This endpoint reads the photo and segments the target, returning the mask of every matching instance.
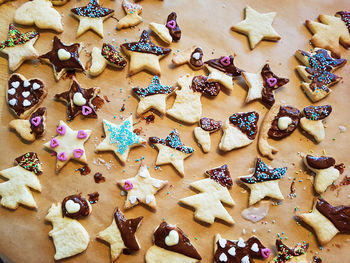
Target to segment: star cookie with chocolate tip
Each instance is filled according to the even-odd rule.
[[[217,121],[213,119],[205,117],[202,117],[199,122],[199,127],[194,128],[194,135],[196,139],[201,146],[204,153],[205,152],[206,153],[210,151],[211,145],[210,133],[216,132],[222,128],[222,121]]]
[[[181,31],[179,26],[177,22],[177,15],[174,11],[168,15],[166,25],[153,22],[149,25],[150,29],[158,35],[160,39],[164,41],[165,43],[170,44],[173,42],[176,42],[180,40],[181,36]]]
[[[203,68],[204,64],[203,59],[203,51],[201,47],[193,45],[192,48],[186,49],[186,50],[173,53],[172,63],[176,66],[179,66],[188,63],[190,67],[194,70],[198,70],[202,68]]]
[[[123,0],[122,3],[123,8],[126,14],[126,16],[120,19],[117,24],[116,29],[119,30],[124,29],[122,28],[127,28],[138,25],[140,23],[144,21],[140,15],[142,12],[142,6],[138,4],[132,3],[127,0]]]
[[[298,243],[298,245],[294,248],[290,248],[283,244],[281,240],[280,239],[276,239],[276,243],[277,255],[274,259],[269,262],[272,263],[292,262],[299,263],[306,263],[310,262],[307,259],[306,254],[309,247],[309,244],[304,241],[302,244]]]

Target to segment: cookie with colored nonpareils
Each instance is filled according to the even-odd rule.
[[[167,20],[165,25],[153,22],[149,25],[150,29],[159,36],[159,38],[168,44],[179,41],[181,37],[181,30],[177,22],[177,15],[174,11],[168,15]]]
[[[259,158],[257,158],[256,161],[253,174],[247,175],[249,176],[244,176],[239,178],[242,183],[250,189],[249,206],[253,205],[258,202],[262,199],[266,197],[270,197],[279,200],[283,200],[284,198],[280,190],[278,183],[285,175],[287,171],[287,167],[273,168],[270,167],[266,164]]]
[[[130,2],[127,0],[123,0],[122,3],[123,8],[126,14],[126,16],[125,16],[118,21],[116,28],[118,30],[120,30],[124,28],[128,28],[137,25],[143,21],[142,17],[140,15],[142,12],[142,7],[141,5]]]
[[[281,239],[276,239],[276,243],[277,255],[275,258],[270,261],[270,263],[306,263],[310,262],[307,259],[306,254],[309,247],[309,244],[304,241],[302,244],[300,243],[295,247],[294,248],[290,248],[284,244],[283,243]]]
[[[201,146],[204,153],[210,152],[211,144],[210,134],[219,130],[222,128],[222,121],[217,121],[211,118],[204,117],[202,118],[201,118],[199,122],[199,127],[194,128],[194,135],[196,139]]]
[[[37,208],[36,203],[30,190],[31,189],[41,192],[41,185],[37,175],[40,175],[42,172],[42,167],[40,162],[35,152],[29,152],[20,156],[15,159],[15,166],[0,171],[0,176],[8,180],[0,182],[0,196],[1,198],[0,203],[1,205],[10,209],[17,209],[20,204],[24,205],[30,208]]]
[[[84,147],[85,142],[88,140],[91,134],[91,130],[82,130],[84,129],[76,130],[72,130],[65,122],[61,120],[56,130],[57,134],[55,137],[53,137],[47,142],[44,145],[48,150],[56,152],[56,172],[59,172],[71,159],[82,163],[87,164],[87,160],[86,153]]]
[[[191,46],[193,47],[182,51],[179,51],[175,53],[173,53],[172,63],[176,66],[178,66],[182,65],[186,63],[194,70],[198,70],[202,68],[203,68],[204,64],[203,59],[203,51],[201,47],[197,46]]]
[[[205,173],[208,178],[197,181],[191,183],[190,186],[200,192],[198,194],[180,199],[180,203],[195,208],[194,216],[196,220],[197,219],[201,221],[209,224],[213,224],[216,218],[220,219],[230,224],[234,224],[234,221],[223,205],[222,203],[231,206],[236,205],[232,198],[227,188],[231,188],[233,184],[227,164],[208,170]]]

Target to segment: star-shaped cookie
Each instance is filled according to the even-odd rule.
[[[116,29],[119,30],[130,27],[135,26],[143,21],[142,17],[138,15],[142,13],[142,6],[138,4],[132,3],[126,0],[123,0],[122,5],[124,10],[126,14],[126,16],[120,19],[117,24]]]
[[[117,208],[116,209],[113,220],[110,226],[98,233],[97,238],[105,241],[110,244],[111,256],[111,261],[114,263],[122,252],[126,252],[126,254],[130,254],[130,252],[134,252],[140,249],[139,243],[135,234],[142,221],[143,217],[139,217],[130,219],[126,219],[123,213]]]
[[[14,71],[26,60],[36,59],[39,55],[34,46],[35,43],[39,36],[39,33],[35,31],[30,31],[25,33],[21,33],[13,24],[10,24],[7,39],[0,43],[0,52],[8,55],[9,67],[10,71]]]
[[[53,45],[52,50],[45,54],[40,56],[39,58],[52,65],[53,67],[55,79],[58,81],[67,70],[74,70],[85,71],[85,69],[79,58],[79,54],[82,48],[81,43],[76,43],[68,45],[64,44],[56,35],[53,41]]]
[[[159,180],[151,177],[146,164],[141,164],[141,165],[137,174],[135,177],[124,179],[117,182],[122,189],[127,192],[127,196],[126,200],[124,204],[124,208],[127,209],[135,206],[140,203],[144,203],[153,209],[156,209],[156,203],[155,194],[165,186],[169,181]]]
[[[303,244],[299,243],[298,244],[295,248],[290,248],[283,244],[281,240],[280,239],[276,239],[276,243],[277,255],[270,263],[283,262],[305,263],[306,263],[310,262],[307,260],[306,254],[309,247],[308,243],[303,242]],[[319,261],[315,261],[313,262],[317,262]]]
[[[254,173],[250,175],[238,178],[251,190],[249,201],[250,206],[256,203],[265,197],[269,197],[274,198],[279,200],[283,200],[284,198],[279,188],[278,181],[285,175],[287,171],[287,167],[279,168],[270,168],[259,158],[257,158]]]
[[[170,133],[165,139],[161,139],[157,137],[149,137],[149,141],[157,147],[159,151],[156,162],[157,165],[168,164],[172,164],[179,173],[184,177],[184,162],[183,164],[184,159],[190,156],[194,152],[193,148],[185,146],[181,141],[177,129],[173,129]]]
[[[99,97],[100,89],[101,88],[95,87],[88,89],[83,89],[74,77],[69,90],[55,95],[55,100],[61,100],[67,103],[67,114],[68,120],[73,120],[77,115],[81,114],[85,117],[93,118],[97,118],[97,109],[103,105],[103,99]]]
[[[131,148],[141,145],[145,144],[147,141],[133,132],[133,119],[131,115],[121,123],[122,124],[117,125],[106,120],[103,120],[103,125],[105,133],[105,138],[96,148],[97,151],[113,151],[117,156],[122,163],[125,163],[128,157],[129,152]]]
[[[52,139],[43,145],[48,149],[57,152],[56,172],[59,172],[68,162],[71,159],[78,161],[82,163],[87,163],[86,152],[85,154],[84,143],[87,141],[91,134],[91,130],[72,130],[66,123],[61,120],[57,129],[56,129],[58,136],[51,138]]]
[[[103,21],[109,17],[113,15],[114,10],[107,8],[103,7],[99,4],[99,0],[89,0],[89,4],[85,6],[71,9],[71,11],[76,18],[79,19],[79,27],[77,32],[77,36],[79,36],[85,32],[90,29],[96,32],[99,36],[103,38]]]
[[[174,92],[175,87],[171,86],[164,86],[161,84],[158,76],[154,76],[149,86],[145,88],[135,87],[132,89],[139,99],[140,100],[138,106],[137,110],[137,114],[140,115],[146,112],[152,108],[158,110],[161,114],[165,114],[166,108],[166,100],[168,96]]]
[[[248,5],[245,9],[245,19],[237,24],[231,27],[231,30],[239,32],[247,35],[249,39],[251,49],[254,49],[257,44],[263,39],[268,40],[277,41],[281,39],[280,35],[276,32],[272,26],[273,21],[275,16],[276,16],[276,12],[260,13],[255,10]]]
[[[143,70],[149,71],[151,73],[155,75],[161,75],[161,71],[159,63],[159,59],[160,59],[167,55],[172,51],[168,48],[163,48],[154,44],[151,40],[148,31],[144,30],[141,35],[139,42],[131,42],[122,44],[121,47],[126,54],[130,57],[129,74],[133,75]]]

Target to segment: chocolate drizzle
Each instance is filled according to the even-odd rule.
[[[219,93],[222,85],[217,82],[210,82],[208,81],[206,76],[199,75],[194,77],[193,76],[191,88],[193,91],[200,92],[206,95],[211,96],[217,96]]]
[[[167,18],[167,22],[166,26],[168,29],[171,36],[174,42],[175,41],[179,41],[181,37],[181,31],[179,25],[178,25],[176,20],[177,18],[177,14],[174,12],[173,12],[169,14]],[[173,21],[175,22],[175,26],[176,27],[172,28],[167,25],[169,21]]]
[[[221,129],[222,125],[222,121],[216,121],[213,119],[204,117],[200,119],[200,126],[203,130],[211,132],[217,131],[217,130]]]
[[[332,111],[332,109],[331,105],[326,105],[322,106],[309,106],[305,107],[303,111],[306,118],[310,120],[314,120],[316,121],[321,120],[329,116],[329,115]]]
[[[91,211],[91,209],[89,204],[87,200],[79,194],[80,195],[71,195],[64,198],[62,202],[62,213],[63,217],[69,217],[75,219],[77,219],[81,217],[85,217],[89,215]],[[74,213],[69,213],[66,208],[66,204],[68,200],[70,200],[77,204],[79,204],[80,208],[79,211],[78,211]]]
[[[350,33],[350,13],[346,11],[340,11],[335,14],[339,16],[340,16],[343,21],[348,29]]]
[[[162,144],[187,154],[194,152],[194,149],[190,147],[185,146],[181,141],[177,129],[175,129],[170,132],[170,134],[165,138],[167,139],[161,139],[157,137],[149,137],[149,139],[150,143],[157,144]]]
[[[278,253],[277,257],[275,260],[276,263],[285,263],[289,261],[290,261],[291,258],[299,256],[304,254],[307,252],[309,245],[310,244],[306,243],[299,247],[293,248],[293,249],[288,247],[282,243],[283,242],[279,239],[277,239],[276,242],[276,246]]]
[[[162,222],[158,227],[154,233],[154,242],[156,246],[163,248],[167,250],[182,254],[189,257],[200,260],[202,259],[201,257],[196,250],[189,239],[181,229],[176,226],[173,226],[165,222]],[[168,236],[171,230],[175,230],[178,234],[179,236],[179,240],[178,244],[171,246],[167,246],[165,242],[166,237]]]
[[[245,134],[250,140],[254,140],[256,136],[257,132],[257,123],[259,118],[259,114],[255,111],[251,111],[251,112],[238,113],[232,114],[229,118],[230,123],[232,124]]]
[[[316,209],[324,216],[331,221],[336,228],[341,232],[349,232],[350,230],[350,206],[333,206],[323,199],[319,198],[316,204]]]
[[[140,217],[135,218],[131,219],[126,219],[124,215],[119,209],[120,208],[116,208],[116,210],[114,216],[115,221],[119,230],[125,246],[126,246],[126,249],[124,249],[124,253],[128,253],[132,251],[136,251],[140,249],[140,247],[136,239],[135,234],[135,233],[139,226],[143,218],[142,216]]]
[[[110,44],[103,43],[101,54],[108,62],[120,68],[124,68],[125,67],[127,63],[125,59],[121,56],[119,51]]]
[[[30,124],[31,134],[32,132],[35,136],[35,138],[41,137],[43,134],[45,130],[44,117],[45,119],[46,108],[44,107],[40,107],[42,108],[38,108],[31,116],[29,120]],[[37,118],[38,116],[41,120],[38,126],[35,126],[32,122],[33,119]]]
[[[235,77],[240,76],[243,71],[235,66],[234,63],[234,58],[231,54],[229,57],[230,62],[228,66],[223,65],[220,61],[225,57],[223,56],[217,59],[214,59],[206,61],[205,64],[218,70],[223,72],[228,75],[232,77]]]
[[[40,174],[42,173],[42,169],[41,164],[35,152],[29,152],[20,156],[15,159],[15,163],[27,170],[36,174]]]
[[[71,9],[71,12],[76,15],[85,17],[94,18],[100,18],[105,17],[112,14],[115,11],[112,9],[101,7],[98,0],[89,0],[89,4],[85,6]]]
[[[133,92],[135,92],[138,96],[143,97],[150,96],[158,94],[168,94],[172,93],[175,89],[174,87],[170,86],[165,86],[161,85],[160,81],[158,76],[154,76],[152,80],[150,85],[146,88],[142,88],[138,87],[132,88]]]
[[[287,170],[287,167],[277,168],[270,168],[259,158],[257,158],[255,166],[255,170],[253,175],[250,177],[241,177],[240,180],[245,183],[250,184],[258,183],[263,182],[274,180],[278,180],[282,178],[286,174]]]
[[[268,132],[269,139],[270,138],[277,139],[281,139],[286,137],[290,135],[297,127],[299,123],[300,119],[300,112],[297,108],[290,106],[281,106],[278,113],[272,122],[271,127]],[[292,123],[288,125],[287,129],[281,131],[278,127],[278,122],[280,117],[289,117],[292,121]]]
[[[203,55],[203,51],[200,47],[196,47],[191,54],[189,62],[194,68],[201,68],[204,64],[203,60],[202,62]]]
[[[205,172],[210,178],[211,179],[217,182],[221,185],[225,187],[231,187],[233,184],[232,179],[229,172],[228,168],[229,167],[225,164],[220,167],[215,168],[210,170],[208,170]]]
[[[335,165],[335,159],[331,157],[322,156],[320,157],[308,155],[306,157],[307,164],[311,167],[317,169],[326,169],[330,167]]]

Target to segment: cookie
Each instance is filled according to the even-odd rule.
[[[91,57],[91,66],[89,70],[90,75],[93,76],[97,76],[103,72],[107,65],[120,69],[123,69],[126,65],[127,63],[125,59],[120,54],[119,50],[116,49],[113,45],[105,43],[103,43],[102,50],[96,47],[95,46],[92,50]]]
[[[130,57],[129,72],[130,75],[133,75],[141,71],[145,70],[155,75],[159,75],[160,77],[161,71],[159,63],[159,60],[167,55],[172,51],[168,48],[163,48],[154,44],[151,40],[148,31],[144,30],[141,35],[139,42],[133,42],[125,43],[121,45],[122,50]]]
[[[70,0],[50,0],[52,4],[56,6],[60,6],[65,4]]]
[[[10,71],[16,71],[25,60],[29,60],[36,59],[39,55],[34,46],[35,43],[39,36],[39,33],[35,31],[31,31],[24,33],[20,32],[14,24],[10,24],[7,39],[0,43],[0,52],[8,55],[8,59],[9,67]]]
[[[308,97],[312,102],[316,102],[326,97],[331,91],[330,86],[340,81],[342,78],[332,73],[334,71],[340,67],[346,64],[347,60],[345,59],[336,59],[332,57],[330,51],[323,49],[315,48],[313,52],[309,52],[300,50],[296,51],[295,55],[300,62],[306,66],[300,66],[300,65],[296,67],[298,73],[302,78],[304,82],[301,83],[301,87]]]
[[[223,134],[219,145],[219,149],[223,151],[228,151],[246,146],[252,143],[256,136],[258,128],[257,124],[259,119],[259,114],[254,111],[249,112],[242,112],[231,115],[224,125],[223,128]]]
[[[277,255],[274,259],[269,262],[272,263],[280,262],[301,263],[307,263],[309,262],[306,257],[307,249],[308,251],[309,244],[304,241],[302,245],[299,242],[298,245],[294,248],[290,248],[283,244],[281,240],[280,239],[276,239],[276,243]]]
[[[53,41],[53,45],[52,50],[45,54],[38,57],[47,63],[52,65],[54,72],[55,78],[57,82],[63,75],[67,70],[72,71],[85,71],[85,69],[79,58],[79,54],[83,46],[79,43],[69,44],[64,44],[56,35]]]
[[[146,140],[134,133],[133,124],[133,120],[132,115],[124,120],[121,124],[117,125],[106,120],[103,120],[103,125],[106,138],[96,147],[96,151],[113,151],[118,158],[122,163],[125,163],[128,157],[129,152],[131,148],[145,144]]]
[[[339,170],[336,168],[335,159],[331,157],[323,156],[319,157],[310,155],[304,155],[302,156],[305,166],[315,174],[314,187],[317,193],[321,194],[326,191],[329,186],[335,181],[339,178],[340,174]]]
[[[216,132],[216,131],[220,130],[222,126],[222,122],[221,121],[217,121],[213,119],[205,117],[202,117],[199,122],[199,127],[194,128],[194,135],[196,139],[201,146],[204,153],[205,152],[206,153],[210,151],[211,145],[210,133]]]
[[[1,198],[0,203],[1,205],[10,209],[16,209],[21,204],[31,208],[38,208],[29,188],[33,189],[41,193],[41,185],[39,180],[37,176],[42,173],[42,169],[41,164],[35,152],[29,152],[16,158],[15,161],[16,166],[9,168],[0,171],[0,175],[9,180],[0,182],[0,194]]]
[[[325,15],[321,14],[318,18],[321,23],[309,20],[305,20],[305,24],[313,35],[311,39],[311,43],[316,47],[322,48],[330,50],[335,57],[340,58],[341,53],[340,48],[339,42],[346,48],[350,48],[350,13],[345,11],[340,11],[335,14],[335,16]]]
[[[130,27],[135,26],[142,22],[143,20],[141,16],[139,16],[142,12],[142,7],[141,5],[132,3],[126,0],[123,0],[122,3],[123,8],[126,14],[126,16],[120,19],[117,24],[116,29],[119,30]]]
[[[47,89],[42,80],[38,79],[31,79],[27,80],[25,77],[20,74],[15,73],[10,76],[8,83],[8,88],[6,94],[6,99],[8,103],[9,108],[13,111],[16,116],[21,119],[25,119],[29,117],[39,106],[47,94]]]
[[[251,49],[254,49],[258,43],[262,40],[277,41],[281,39],[280,35],[278,34],[272,26],[273,21],[277,13],[275,12],[264,13],[260,13],[255,10],[248,5],[245,9],[245,19],[237,24],[231,27],[231,30],[244,34],[248,36]]]
[[[222,85],[220,83],[216,82],[210,82],[206,76],[202,75],[197,75],[192,78],[192,81],[191,88],[193,91],[200,92],[204,95],[210,97],[215,97],[220,93]]]
[[[103,7],[99,4],[99,0],[89,0],[89,2],[86,6],[70,9],[74,16],[79,20],[79,25],[77,33],[77,37],[81,35],[90,29],[97,33],[103,39],[103,21],[113,15],[114,11],[115,10]]]
[[[171,225],[164,221],[155,229],[154,235],[154,244],[148,249],[146,253],[145,258],[146,263],[165,263],[163,262],[172,263],[197,263],[202,259],[187,236],[180,228],[175,225]]]
[[[324,140],[325,136],[325,129],[323,124],[323,120],[328,117],[331,112],[332,112],[332,108],[331,105],[315,106],[310,105],[310,106],[305,107],[303,110],[303,115],[304,115],[300,120],[300,127],[308,133],[314,138],[317,143],[319,143]]]
[[[177,22],[177,15],[174,11],[168,15],[166,24],[165,25],[152,22],[149,26],[152,31],[158,35],[160,39],[164,41],[165,43],[170,44],[173,42],[176,42],[180,40],[181,36],[181,30]]]
[[[35,25],[41,29],[51,29],[59,33],[63,31],[63,27],[61,19],[62,19],[60,13],[52,7],[52,4],[50,0],[34,0],[25,3],[16,9],[14,16],[14,22],[20,24],[28,26]]]
[[[97,110],[102,106],[104,102],[102,98],[98,95],[100,92],[100,87],[95,87],[87,89],[81,87],[81,86],[75,78],[73,78],[69,90],[62,93],[56,94],[54,98],[67,103],[67,117],[69,121],[73,120],[77,115],[81,114],[87,118],[97,118]]]
[[[180,199],[180,203],[181,203],[194,208],[195,209],[194,218],[209,224],[213,224],[216,217],[230,224],[234,224],[234,221],[223,205],[222,203],[231,206],[236,205],[229,193],[228,187],[232,187],[233,183],[227,165],[225,164],[220,167],[214,168],[205,172],[205,173],[208,178],[193,182],[189,185],[193,188],[201,192],[192,196]]]
[[[56,152],[57,156],[56,167],[56,172],[58,172],[67,164],[69,160],[73,159],[74,160],[82,163],[87,164],[87,160],[86,153],[84,147],[85,142],[88,140],[91,134],[91,130],[72,130],[66,123],[61,120],[57,129],[56,128],[57,135],[43,145],[50,150]]]
[[[77,194],[79,195],[71,195],[64,198],[61,204],[62,208],[62,217],[68,217],[74,219],[78,219],[83,217],[87,217],[92,212],[92,208],[89,201],[85,198],[80,195],[82,194]]]
[[[175,91],[176,87],[170,86],[164,86],[161,84],[158,76],[154,76],[149,86],[145,88],[136,87],[132,88],[133,93],[135,93],[139,100],[137,111],[137,115],[141,116],[140,115],[152,109],[158,110],[157,111],[162,114],[165,114],[166,108],[166,103],[167,97]]]
[[[265,64],[260,73],[255,74],[255,73],[242,72],[242,76],[249,88],[249,90],[245,101],[247,103],[257,99],[261,99],[264,104],[269,108],[275,103],[275,99],[274,94],[276,90],[285,85],[290,81],[286,78],[281,78],[274,74],[270,68],[269,64]]]
[[[280,200],[283,200],[284,198],[280,190],[278,183],[280,179],[284,177],[287,171],[287,167],[277,168],[271,168],[266,164],[259,158],[257,158],[253,174],[245,176],[239,178],[242,183],[250,189],[249,206],[253,205],[258,202],[265,197],[269,197]]]
[[[229,90],[233,90],[234,84],[233,79],[236,77],[240,76],[243,71],[235,66],[234,63],[234,58],[231,54],[230,56],[222,56],[219,58],[206,61],[205,64],[206,67],[209,72],[208,79],[209,82],[217,82],[221,84],[221,85]]]
[[[241,237],[237,240],[230,240],[222,238],[220,234],[216,234],[214,241],[214,263],[225,263],[223,262],[232,263],[254,263],[254,258],[261,259],[267,259],[271,253],[270,249],[264,246],[260,240],[260,239],[254,236],[250,237],[246,242]]]
[[[135,177],[119,180],[117,183],[127,194],[126,200],[124,204],[124,208],[127,209],[137,205],[137,204],[141,203],[145,204],[151,208],[156,210],[156,203],[155,194],[160,190],[165,187],[168,182],[169,181],[159,180],[151,177],[146,164],[141,164],[141,165],[137,174]]]
[[[40,107],[42,108],[39,108],[32,114],[28,120],[22,119],[24,120],[14,120],[10,121],[9,126],[11,128],[15,130],[20,136],[22,138],[27,141],[31,142],[41,137],[45,134],[46,130],[46,108],[44,107]]]
[[[193,148],[186,146],[181,142],[177,129],[173,129],[170,133],[165,139],[161,139],[157,137],[149,137],[149,142],[155,146],[159,151],[156,162],[156,165],[168,164],[172,164],[176,170],[180,173],[180,175],[184,176],[184,160],[188,157],[194,152]]]
[[[278,149],[272,146],[268,142],[268,138],[279,140],[284,138],[290,135],[296,129],[299,124],[300,119],[301,115],[299,110],[294,107],[280,104],[276,102],[267,113],[264,118],[260,131],[258,141],[258,147],[260,152],[262,156],[274,159],[274,154],[278,153]]]
[[[45,218],[46,220],[51,222],[54,228],[49,232],[49,236],[52,237],[56,251],[53,259],[58,260],[70,257],[81,253],[87,249],[90,239],[89,234],[81,224],[76,220],[63,215],[63,210],[62,205],[60,202],[56,204],[52,204]]]
[[[179,66],[188,63],[189,66],[194,70],[198,70],[202,68],[203,68],[204,64],[203,59],[203,51],[201,47],[197,46],[192,46],[192,48],[183,51],[179,51],[173,54],[172,62],[175,66]]]
[[[323,199],[319,198],[315,204],[313,208],[312,212],[299,214],[298,217],[311,227],[313,228],[320,244],[324,245],[330,242],[336,234],[341,233],[349,233],[350,229],[350,219],[349,214],[350,210],[350,206],[346,206],[342,205],[338,206],[333,206]]]
[[[102,231],[98,233],[97,238],[102,240],[110,244],[111,258],[111,262],[115,262],[118,258],[121,253],[129,254],[137,251],[141,248],[135,234],[142,221],[143,217],[139,217],[130,219],[126,219],[123,213],[117,207],[115,211],[111,225]]]

